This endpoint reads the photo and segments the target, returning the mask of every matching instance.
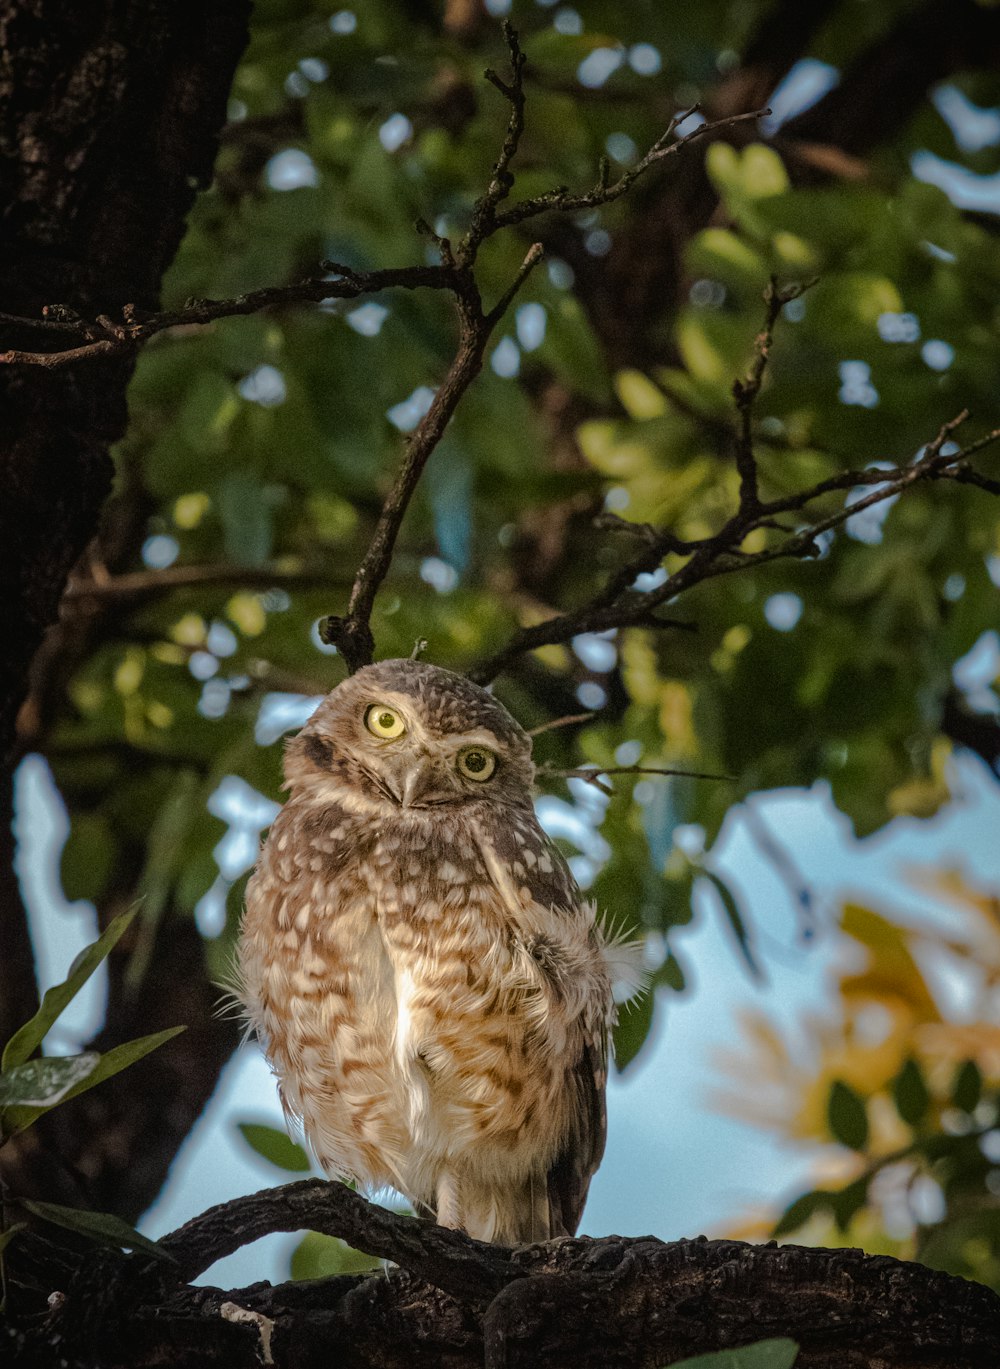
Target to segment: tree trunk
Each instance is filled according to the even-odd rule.
[[[62,306],[88,319],[157,307],[160,280],[177,249],[195,193],[210,180],[232,75],[247,38],[249,0],[94,0],[74,6],[59,0],[0,0],[0,302],[0,346],[45,350],[47,332],[10,323],[10,315],[38,320],[46,306]],[[133,361],[119,359],[60,370],[0,366],[0,485],[5,493],[0,520],[0,578],[5,666],[0,684],[0,752],[9,753],[33,655],[56,614],[66,576],[94,534],[113,479],[108,447],[123,434],[126,421],[125,393]]]
[[[88,320],[157,308],[161,278],[176,252],[195,193],[210,181],[233,72],[247,39],[250,0],[93,0],[74,5],[61,0],[0,0],[0,347],[45,351],[50,338],[65,346],[65,333],[15,320],[42,320],[42,309],[58,306]],[[0,682],[1,821],[0,927],[4,988],[0,1017],[3,1039],[31,1012],[36,998],[31,944],[11,860],[11,770],[17,713],[26,693],[30,663],[56,616],[66,577],[97,531],[114,473],[108,447],[124,433],[132,357],[58,369],[0,364],[0,632],[4,661]],[[100,1118],[87,1107],[51,1118],[60,1133],[73,1122],[77,1141],[60,1159],[38,1145],[48,1127],[4,1153],[5,1170],[20,1192],[80,1200],[90,1181],[101,1180],[100,1197],[120,1197],[133,1216],[154,1197],[177,1147],[201,1110],[236,1039],[231,1024],[212,1023],[210,986],[204,983],[198,934],[186,923],[165,948],[164,998],[171,998],[178,977],[203,999],[191,1013],[199,1029],[187,1033],[147,1071],[142,1066],[102,1095]],[[176,1003],[154,1004],[152,1017],[183,1022],[190,995]],[[122,1023],[110,1023],[108,1036],[123,1039]],[[135,1151],[145,1146],[147,1162],[138,1166]],[[89,1132],[100,1122],[104,1139]]]

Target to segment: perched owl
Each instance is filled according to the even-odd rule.
[[[240,993],[277,1076],[283,1105],[300,1122],[323,1170],[371,1189],[394,1186],[421,1212],[483,1240],[514,1244],[574,1233],[604,1145],[607,1040],[613,1017],[612,954],[565,862],[536,821],[531,794],[534,771],[529,737],[496,699],[461,676],[414,660],[388,660],[362,669],[333,690],[286,751],[286,777],[291,796],[273,825],[248,888],[239,952]]]

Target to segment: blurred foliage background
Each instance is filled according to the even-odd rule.
[[[166,307],[297,279],[328,257],[360,270],[423,260],[415,219],[458,234],[495,158],[507,112],[480,73],[504,60],[497,15],[510,13],[528,56],[528,110],[514,199],[560,184],[590,186],[600,157],[628,167],[682,109],[699,102],[710,118],[772,102],[774,115],[689,150],[602,212],[505,232],[485,247],[478,270],[487,300],[500,295],[536,235],[547,247],[419,486],[372,622],[380,656],[407,655],[422,636],[433,662],[464,671],[522,626],[587,599],[634,546],[626,534],[594,528],[601,509],[697,538],[717,529],[736,505],[732,381],[749,366],[768,279],[817,282],[780,320],[755,419],[764,489],[789,493],[845,468],[909,461],[959,409],[970,408],[969,438],[999,423],[1000,28],[989,6],[895,3],[533,3],[258,0],[251,43],[236,78],[214,186],[201,197],[166,287]],[[22,717],[21,750],[44,754],[71,822],[60,870],[65,898],[93,902],[102,924],[139,900],[139,918],[112,957],[105,1040],[188,1021],[200,1052],[182,1078],[130,1070],[98,1125],[143,1118],[117,1150],[65,1122],[49,1139],[68,1159],[59,1192],[135,1220],[152,1199],[237,1041],[236,1025],[213,1017],[214,982],[228,969],[246,872],[280,793],[280,738],[343,673],[315,624],[341,608],[406,439],[450,361],[456,332],[448,298],[402,291],[358,303],[295,307],[159,336],[144,350],[130,394],[131,424],[102,533],[72,582]],[[654,989],[622,1017],[617,1062],[626,1068],[688,971],[674,933],[693,919],[692,891],[711,887],[751,974],[765,962],[746,903],[712,865],[724,818],[751,793],[824,782],[860,840],[904,814],[930,821],[948,801],[953,752],[969,748],[998,775],[1000,508],[983,492],[941,481],[852,519],[813,562],[782,562],[702,584],[676,607],[697,632],[626,630],[538,651],[499,678],[496,691],[529,729],[581,711],[594,717],[539,736],[537,756],[552,765],[675,765],[732,776],[724,782],[616,778],[611,799],[583,784],[545,780],[560,839],[596,900],[646,932]],[[999,1035],[1000,913],[996,896],[938,871],[954,903],[947,930],[899,926],[884,911],[851,906],[821,936],[842,971],[834,1006],[787,1042],[761,1018],[747,1024],[727,1105],[818,1148],[817,1191],[740,1229],[899,1252],[1000,1285]],[[957,1011],[937,993],[932,970],[943,954],[968,988]],[[311,1237],[295,1259],[299,1275],[340,1262]],[[258,1134],[280,1164],[301,1162]],[[818,929],[802,913],[802,955]]]

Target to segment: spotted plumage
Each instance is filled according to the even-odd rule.
[[[534,772],[529,738],[497,700],[462,677],[417,661],[391,660],[361,670],[333,691],[286,750],[286,776],[291,795],[271,829],[249,887],[239,954],[243,1001],[277,1075],[284,1107],[299,1120],[323,1170],[373,1189],[395,1186],[423,1213],[479,1238],[511,1244],[575,1232],[604,1145],[607,1036],[614,1012],[608,949],[566,863],[537,823],[530,796]]]

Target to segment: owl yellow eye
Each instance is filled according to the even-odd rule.
[[[403,735],[406,730],[405,722],[396,711],[384,705],[372,704],[367,709],[364,718],[365,724],[369,731],[378,737],[385,739],[394,739]]]
[[[470,779],[481,782],[490,779],[496,768],[497,760],[493,752],[483,747],[469,747],[459,752],[456,763],[457,768],[461,774]]]

